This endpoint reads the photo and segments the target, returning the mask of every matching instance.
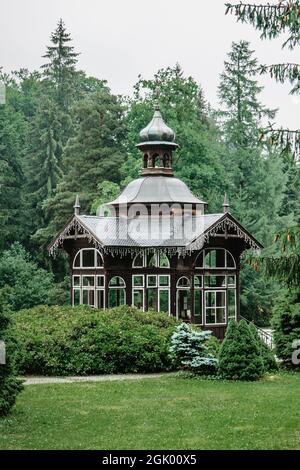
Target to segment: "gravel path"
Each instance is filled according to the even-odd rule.
[[[90,376],[56,377],[22,377],[24,385],[37,385],[42,384],[65,383],[90,382],[120,381],[127,380],[137,380],[151,378],[159,378],[167,374],[117,374],[115,375],[100,375]]]

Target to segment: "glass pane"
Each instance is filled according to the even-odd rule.
[[[194,287],[202,287],[202,276],[194,276]]]
[[[140,276],[133,276],[133,286],[143,286],[144,284],[144,276],[142,275],[138,275]]]
[[[148,255],[147,258],[147,267],[157,267],[157,259],[156,254],[152,255]]]
[[[215,316],[215,309],[206,309],[206,324],[212,324],[216,323]]]
[[[168,257],[167,256],[167,255],[160,253],[159,256],[159,265],[160,267],[164,267],[168,268],[170,266]]]
[[[184,277],[182,277],[178,280],[177,285],[177,287],[186,287],[190,286],[190,282],[188,278]]]
[[[93,287],[95,284],[95,277],[93,276],[82,276],[82,285],[86,287]]]
[[[227,276],[227,279],[228,287],[235,287],[235,276]]]
[[[74,289],[73,292],[73,305],[79,305],[80,303],[80,290],[78,289]]]
[[[96,291],[97,299],[97,306],[99,309],[103,309],[105,307],[104,302],[104,290],[98,290]]]
[[[78,252],[75,259],[74,263],[74,267],[80,267],[80,252]]]
[[[169,276],[161,276],[160,274],[159,279],[159,286],[169,286]]]
[[[119,276],[116,276],[112,278],[109,283],[109,286],[114,286],[119,287],[117,286],[124,287],[125,287],[125,283],[123,279]]]
[[[202,322],[202,291],[200,290],[195,290],[194,293],[194,314],[195,320],[196,322],[201,324]]]
[[[148,308],[146,309],[156,311],[158,310],[157,301],[157,289],[155,289],[149,288],[151,289],[147,289],[147,294]]]
[[[148,275],[147,278],[147,285],[153,287],[157,286],[157,276],[153,275]]]
[[[143,254],[140,254],[136,256],[133,263],[133,267],[143,267]]]
[[[104,287],[104,278],[105,280],[104,276],[97,276],[97,286],[100,287]]]
[[[80,286],[80,276],[73,276],[73,286]]]
[[[225,323],[225,308],[216,308],[216,323]]]
[[[133,293],[133,305],[138,308],[142,310],[143,310],[144,298],[144,294],[143,290],[134,290]]]
[[[82,250],[82,266],[85,267],[94,267],[95,265],[95,250],[93,249],[84,249],[86,250]]]
[[[227,267],[232,268],[234,268],[235,267],[234,260],[232,256],[228,251],[227,253]]]
[[[169,290],[159,290],[159,311],[169,313]]]
[[[208,268],[225,268],[225,250],[223,249],[212,249],[210,250],[205,250],[205,267]]]
[[[198,268],[196,267],[202,268],[203,266],[203,252],[201,252],[198,256],[196,260],[195,267]]]
[[[186,290],[182,289],[178,290],[177,291],[177,307],[178,317],[182,319],[191,319],[190,300],[190,290]]]
[[[226,303],[225,298],[225,291],[220,291],[222,292],[216,292],[216,306],[219,307],[225,307]]]
[[[225,285],[226,280],[225,276],[205,276],[204,279],[204,285],[207,287],[225,287],[226,283]]]
[[[102,259],[99,253],[96,251],[96,266],[98,267],[102,267],[103,263],[102,265]]]
[[[205,303],[206,307],[215,307],[216,301],[216,293],[213,291],[206,291],[205,294]]]
[[[94,306],[95,298],[94,294],[94,290],[82,290],[82,302],[85,306],[86,305]]]
[[[236,314],[236,293],[235,289],[229,289],[228,292],[228,319],[234,318],[235,320]]]
[[[109,295],[108,304],[110,308],[116,307],[120,305],[124,305],[125,303],[125,290],[123,289],[109,289]]]

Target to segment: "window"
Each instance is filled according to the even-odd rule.
[[[87,269],[92,268],[102,268],[103,266],[103,260],[101,255],[99,251],[95,249],[91,248],[84,248],[79,251],[74,259],[73,268]]]
[[[105,275],[73,275],[73,294],[72,301],[73,305],[80,305],[80,304],[92,306],[100,309],[105,307]]]
[[[204,323],[203,322],[202,307],[202,276],[198,275],[194,276],[194,317],[195,323],[200,324]]]
[[[176,302],[177,318],[185,320],[191,320],[191,311],[190,286],[190,282],[188,278],[184,276],[180,278],[177,282]]]
[[[210,290],[212,291],[205,291],[205,322],[207,325],[212,324],[226,324],[226,291],[216,291]]]
[[[232,269],[236,268],[234,259],[230,252],[222,248],[218,248],[214,249],[206,249],[201,252],[198,256],[195,263],[195,268],[206,269]]]
[[[109,282],[108,303],[109,308],[113,308],[122,305],[124,305],[126,301],[126,294],[125,290],[126,286],[125,282],[123,278],[119,276],[114,276]]]
[[[145,298],[145,308],[150,311],[157,311],[169,313],[170,311],[170,275],[147,275],[146,281]],[[135,291],[135,288],[132,289]]]
[[[135,268],[141,268],[145,267],[154,268],[170,268],[170,263],[167,255],[163,253],[155,253],[146,255],[142,253],[141,253],[137,255],[136,255],[133,261],[132,267]]]

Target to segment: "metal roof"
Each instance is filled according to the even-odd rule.
[[[224,214],[211,214],[194,217],[190,216],[161,217],[155,216],[140,216],[134,219],[130,219],[126,217],[102,217],[82,215],[77,216],[78,220],[92,233],[101,244],[107,247],[166,247],[186,247],[203,234],[208,228],[214,224],[224,216]]]
[[[141,177],[129,183],[117,199],[107,204],[109,205],[130,204],[134,203],[139,204],[155,203],[153,204],[168,203],[195,204],[207,204],[193,195],[193,194],[184,182],[179,179],[174,177],[158,176],[147,176],[145,177]]]

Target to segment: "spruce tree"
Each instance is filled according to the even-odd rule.
[[[22,383],[15,375],[13,353],[11,343],[7,342],[7,333],[10,321],[9,316],[0,310],[0,341],[2,342],[0,354],[2,359],[0,363],[0,416],[4,416],[8,414],[15,402],[17,396],[22,389]]]
[[[220,350],[218,372],[221,377],[225,379],[238,380],[244,380],[251,381],[259,379],[263,375],[264,369],[261,353],[257,343],[252,334],[245,320],[241,320],[238,324],[233,320],[231,320],[228,326],[225,337]]]
[[[80,195],[81,209],[83,213],[90,213],[93,203],[98,199],[98,185],[107,180],[118,185],[120,181],[120,169],[124,159],[124,155],[122,151],[125,131],[123,121],[124,108],[118,97],[111,94],[108,90],[104,89],[80,102],[74,107],[74,117],[78,124],[75,137],[70,139],[64,150],[63,159],[63,165],[65,169],[65,174],[52,196],[46,200],[43,207],[48,215],[50,221],[46,228],[38,230],[33,238],[45,246],[60,228],[64,225],[66,220],[72,215],[76,194]]]
[[[70,45],[71,39],[70,35],[67,31],[63,21],[60,19],[55,30],[51,35],[51,45],[47,47],[47,52],[43,57],[49,60],[48,62],[42,66],[44,76],[49,83],[50,87],[54,87],[54,99],[59,106],[65,110],[69,108],[73,98],[77,59],[79,54],[74,51],[74,47]]]
[[[249,325],[250,331],[254,338],[257,344],[260,351],[263,363],[264,371],[265,372],[267,372],[276,371],[278,368],[273,351],[272,350],[263,340],[260,336],[259,337],[258,331],[253,322]]]

